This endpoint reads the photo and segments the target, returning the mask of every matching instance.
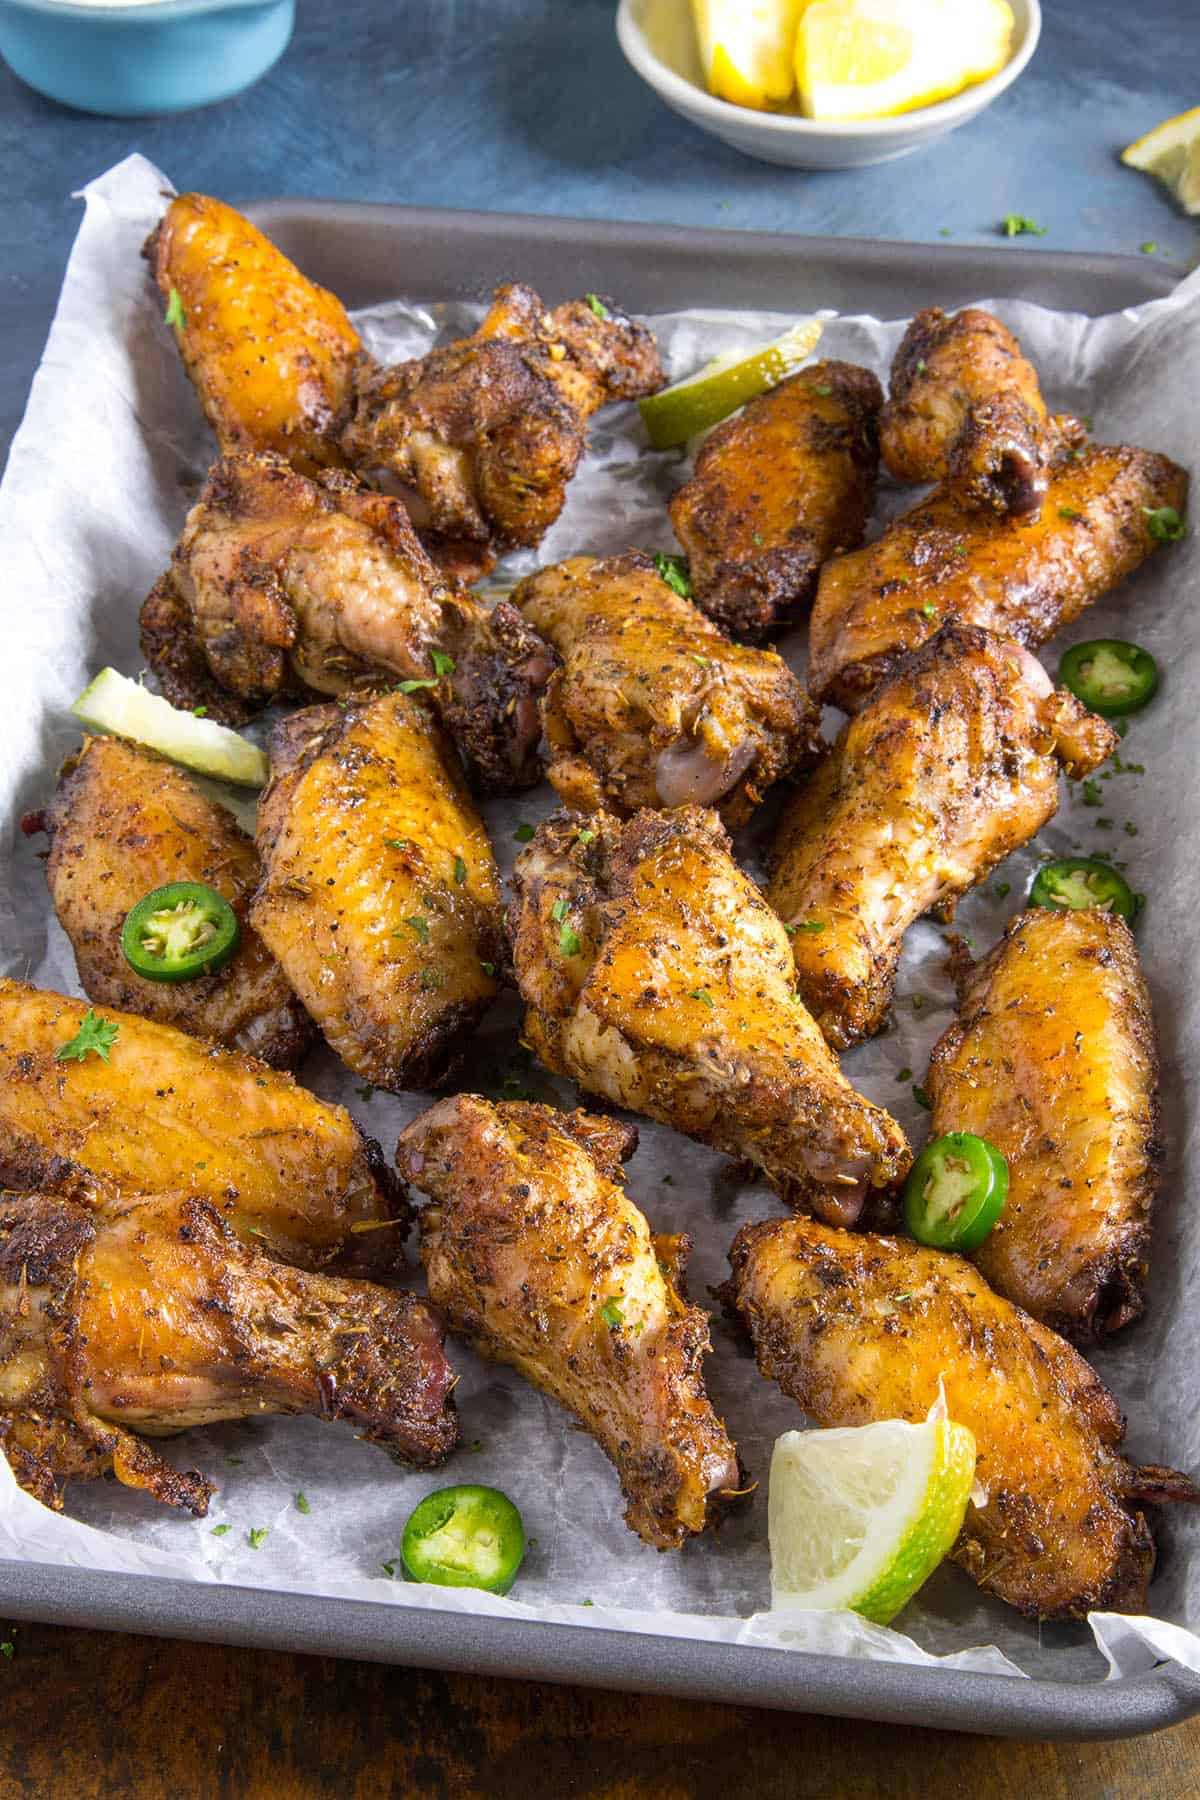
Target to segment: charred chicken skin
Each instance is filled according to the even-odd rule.
[[[627,814],[641,807],[712,804],[731,825],[744,821],[773,782],[816,757],[820,716],[782,660],[772,652],[736,646],[658,574],[652,558],[633,553],[601,560],[577,557],[539,571],[519,584],[512,597],[528,623],[562,655],[562,666],[552,677],[543,702],[545,736],[550,750],[549,778],[568,806]]]
[[[831,1044],[840,1049],[879,1030],[888,1009],[904,934],[917,918],[934,907],[947,908],[1009,853],[1032,837],[1057,809],[1059,769],[1076,778],[1087,774],[1117,745],[1116,732],[1064,690],[1058,690],[1028,651],[978,628],[951,624],[899,668],[843,731],[828,758],[789,802],[778,827],[768,899],[790,931],[799,992]]]
[[[717,815],[694,807],[666,813],[640,812],[624,826],[608,814],[555,815],[517,860],[510,925],[517,982],[527,1006],[526,1039],[548,1068],[618,1105],[639,1111],[756,1167],[789,1202],[843,1222],[854,1222],[872,1191],[894,1187],[907,1171],[910,1150],[897,1123],[851,1088],[796,993],[787,934],[753,883],[737,866]]]
[[[556,660],[512,606],[502,601],[491,611],[443,578],[421,548],[400,502],[361,487],[352,476],[330,472],[312,481],[275,456],[237,454],[214,464],[166,571],[141,609],[142,649],[173,703],[189,708],[202,701],[211,715],[236,725],[275,699],[350,693],[394,684],[397,678],[431,683],[428,692],[457,744],[476,785],[486,789],[523,786],[539,778],[537,697]]]
[[[62,770],[56,795],[47,809],[22,821],[25,831],[46,830],[52,842],[45,870],[56,914],[71,941],[82,987],[94,1003],[137,1013],[281,1067],[296,1066],[312,1039],[312,1027],[276,962],[247,921],[248,904],[261,874],[253,839],[181,769],[147,750],[117,738],[89,738]],[[152,981],[137,974],[122,952],[121,933],[127,913],[152,890],[180,881],[201,882],[221,893],[237,914],[243,937],[233,959],[218,972],[183,982]]]
[[[965,508],[949,484],[889,526],[875,542],[825,565],[810,622],[808,686],[815,699],[855,711],[904,655],[926,641],[951,619],[982,626],[1034,649],[1139,566],[1158,546],[1147,514],[1165,506],[1184,512],[1188,475],[1166,457],[1136,448],[1092,446],[1056,459],[1040,516],[1019,518]]]
[[[177,1193],[119,1202],[99,1213],[62,1196],[27,1193],[0,1197],[0,1443],[20,1484],[45,1503],[57,1507],[66,1482],[113,1471],[122,1483],[147,1490],[158,1501],[204,1516],[214,1485],[196,1472],[178,1473],[135,1433],[162,1435],[218,1421],[283,1413],[353,1421],[364,1437],[418,1468],[436,1468],[454,1448],[457,1430],[450,1393],[454,1384],[437,1325],[425,1305],[409,1294],[283,1267],[240,1243],[208,1200]]]
[[[693,477],[675,494],[669,509],[676,534],[688,557],[696,603],[734,636],[755,639],[784,626],[813,598],[820,566],[837,551],[852,549],[860,543],[874,497],[879,456],[877,425],[883,395],[876,377],[865,369],[844,362],[824,362],[807,367],[751,403],[708,435],[697,455]]]
[[[987,959],[963,972],[959,1016],[934,1049],[926,1085],[933,1102],[932,1134],[966,1130],[991,1141],[1008,1160],[1009,1188],[1005,1211],[972,1258],[995,1290],[1056,1331],[1080,1344],[1118,1329],[1141,1315],[1152,1202],[1157,1182],[1157,1061],[1150,1005],[1131,932],[1123,919],[1100,910],[1058,911],[1036,908],[1019,915]]]
[[[753,1339],[759,1367],[821,1427],[850,1427],[890,1418],[921,1422],[944,1389],[948,1415],[975,1433],[978,1483],[987,1496],[971,1503],[953,1556],[981,1586],[1029,1616],[1044,1619],[1083,1617],[1090,1609],[1142,1612],[1155,1546],[1137,1503],[1200,1498],[1188,1477],[1156,1466],[1132,1467],[1118,1452],[1124,1424],[1112,1396],[1077,1351],[989,1289],[974,1266],[960,1258],[892,1238],[846,1233],[800,1217],[744,1226],[730,1251],[733,1275],[727,1291]]]
[[[395,692],[369,701],[305,709],[279,723],[270,740],[272,779],[259,807],[258,836],[264,876],[251,908],[252,921],[330,1045],[350,1068],[375,1086],[397,1092],[426,1085],[446,1073],[461,1042],[495,997],[504,941],[499,876],[485,828],[456,774],[441,730],[420,702]]]
[[[183,1189],[212,1203],[237,1232],[280,1259],[310,1269],[338,1260],[338,1268],[382,1278],[401,1268],[408,1211],[399,1185],[385,1167],[377,1145],[362,1136],[346,1109],[320,1101],[285,1075],[255,1060],[214,1047],[167,1025],[108,1008],[102,1017],[117,1029],[106,1059],[93,1050],[80,1061],[59,1054],[78,1039],[87,1004],[0,978],[0,1183],[73,1194],[82,1182],[109,1196]]]
[[[700,1365],[710,1346],[706,1317],[682,1298],[669,1267],[681,1259],[677,1242],[668,1256],[620,1185],[619,1163],[636,1146],[636,1132],[616,1121],[529,1104],[494,1104],[470,1094],[444,1100],[411,1124],[400,1137],[398,1165],[432,1200],[421,1214],[422,1252],[431,1298],[450,1326],[482,1355],[510,1364],[561,1404],[592,1434],[619,1471],[631,1530],[660,1550],[675,1548],[710,1524],[739,1483],[736,1451],[705,1393]]]

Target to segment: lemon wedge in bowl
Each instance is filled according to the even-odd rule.
[[[767,110],[789,101],[794,89],[793,49],[797,22],[806,0],[692,0],[692,9],[704,72],[711,93],[716,97],[753,110]]]
[[[911,1599],[951,1549],[960,1531],[974,1481],[976,1446],[971,1430],[935,1413],[923,1423],[885,1421],[852,1428],[787,1432],[776,1441],[770,1471],[768,1512],[773,1607],[813,1610],[851,1609],[877,1623],[888,1624]]]
[[[1193,215],[1200,214],[1200,106],[1166,121],[1122,151],[1121,162],[1128,166],[1155,176],[1167,185],[1186,212]]]
[[[997,73],[1009,59],[1015,21],[1008,0],[809,0],[798,20],[795,49],[795,73],[801,111],[809,117],[822,120],[880,119],[931,105]]]

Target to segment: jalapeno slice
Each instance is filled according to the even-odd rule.
[[[230,962],[240,943],[240,925],[232,908],[220,893],[203,883],[179,882],[151,891],[129,911],[121,931],[121,945],[124,956],[136,973],[152,981],[181,982],[215,972]]]
[[[1059,668],[1059,680],[1090,709],[1106,717],[1117,717],[1132,714],[1146,705],[1156,692],[1159,680],[1158,666],[1152,655],[1136,644],[1122,640],[1090,640],[1074,646],[1062,656]]]
[[[413,1581],[456,1587],[473,1587],[504,1595],[513,1584],[525,1554],[525,1537],[521,1513],[502,1491],[482,1485],[456,1485],[433,1491],[418,1504],[405,1525],[400,1552],[405,1570]]]
[[[1032,905],[1063,910],[1099,909],[1114,913],[1131,922],[1140,910],[1141,902],[1119,872],[1101,858],[1067,858],[1045,864],[1037,873],[1030,888],[1029,899]]]
[[[990,1142],[971,1133],[953,1132],[933,1140],[919,1155],[906,1182],[903,1199],[905,1221],[911,1235],[921,1244],[941,1249],[967,1252],[980,1246],[1003,1213],[1008,1191],[1008,1168],[1004,1156]]]

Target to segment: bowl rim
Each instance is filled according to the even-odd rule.
[[[854,139],[901,137],[924,125],[949,127],[983,109],[1019,77],[1033,56],[1041,36],[1042,18],[1040,0],[1024,0],[1025,30],[1004,67],[983,81],[972,83],[955,95],[928,105],[880,119],[822,121],[791,114],[758,111],[717,98],[678,73],[651,51],[641,25],[634,19],[635,0],[620,0],[615,28],[621,49],[633,70],[665,100],[699,116],[714,128],[737,125],[777,139],[814,138]]]
[[[144,18],[148,21],[230,11],[263,11],[294,3],[294,0],[105,0],[104,4],[89,3],[85,0],[0,0],[0,11],[7,9],[35,13],[47,19],[59,17],[93,21],[98,24],[119,22],[123,24]]]

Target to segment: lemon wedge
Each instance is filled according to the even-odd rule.
[[[1186,212],[1193,215],[1200,214],[1200,106],[1166,121],[1122,151],[1121,160],[1125,165],[1155,176],[1169,187]]]
[[[811,354],[823,332],[822,322],[814,317],[798,321],[782,337],[751,352],[730,352],[713,359],[695,374],[640,401],[639,410],[653,449],[661,450],[680,444],[706,430],[796,371]]]
[[[793,50],[797,21],[806,0],[692,0],[693,14],[705,76],[712,94],[736,105],[764,111],[782,105],[792,96],[794,85]]]
[[[796,80],[801,110],[809,117],[827,120],[848,120],[891,116],[932,104],[998,72],[1009,58],[1014,22],[1009,0],[809,0],[798,21],[795,52]]]
[[[776,1441],[770,1469],[768,1517],[773,1608],[851,1609],[876,1623],[887,1624],[908,1603],[952,1547],[960,1531],[974,1480],[976,1445],[970,1429],[933,1414],[921,1425],[889,1420],[855,1428],[787,1432]]]

